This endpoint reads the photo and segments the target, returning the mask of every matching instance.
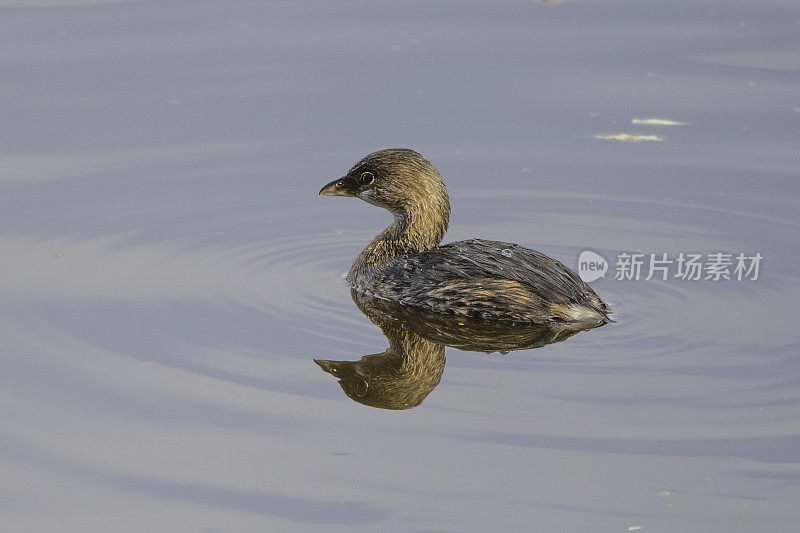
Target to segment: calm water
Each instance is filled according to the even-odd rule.
[[[798,336],[800,194],[800,8],[795,0],[631,2],[218,2],[0,1],[0,190],[0,513],[4,531],[605,531],[710,532],[796,531],[800,513],[800,346]],[[447,179],[454,209],[447,241],[479,236],[532,246],[576,268],[579,252],[590,249],[609,261],[609,272],[591,285],[613,308],[618,322],[537,349],[488,354],[426,345],[434,373],[417,408],[382,410],[356,403],[313,360],[353,361],[386,350],[388,339],[354,304],[342,276],[366,241],[390,221],[386,212],[353,199],[317,197],[317,190],[367,153],[388,146],[414,147],[434,162]],[[615,280],[618,256],[633,252],[762,255],[758,279],[702,280],[662,279]]]

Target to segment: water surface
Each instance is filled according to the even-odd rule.
[[[0,330],[2,334],[0,385],[0,514],[8,531],[638,531],[792,531],[800,518],[800,344],[797,333],[800,128],[800,10],[794,1],[628,2],[258,2],[62,1],[0,1]],[[390,220],[387,213],[356,200],[317,197],[318,189],[370,151],[392,146],[415,147],[437,165],[448,183],[453,209],[447,242],[479,236],[535,247],[575,268],[580,251],[593,249],[613,265],[592,287],[613,307],[617,322],[532,350],[489,354],[446,348],[440,380],[415,408],[388,411],[354,403],[312,359],[353,361],[386,350],[387,338],[354,304],[342,276],[362,246]],[[760,253],[763,257],[758,280],[614,280],[613,264],[620,253]]]

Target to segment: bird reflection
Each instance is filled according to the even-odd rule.
[[[537,348],[564,340],[581,331],[598,327],[598,323],[538,324],[480,321],[421,311],[398,303],[374,298],[351,290],[351,296],[359,309],[382,330],[390,345],[384,352],[366,355],[357,361],[313,360],[324,370],[339,379],[339,383],[346,395],[355,401],[376,408],[400,410],[418,406],[439,383],[445,366],[444,347],[449,346],[462,350],[489,353]]]

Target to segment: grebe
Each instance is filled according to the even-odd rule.
[[[448,226],[450,210],[449,197],[441,174],[428,160],[414,150],[395,148],[369,154],[353,166],[345,176],[326,185],[320,190],[319,195],[356,197],[390,211],[395,220],[370,242],[354,261],[346,277],[352,288],[365,294],[434,312],[488,320],[518,322],[591,322],[602,324],[610,321],[606,305],[578,275],[561,263],[539,252],[510,243],[475,239],[440,245]]]

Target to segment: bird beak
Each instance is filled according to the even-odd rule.
[[[355,196],[356,191],[355,190],[352,181],[344,177],[333,181],[324,186],[319,192],[320,195],[335,196]]]

